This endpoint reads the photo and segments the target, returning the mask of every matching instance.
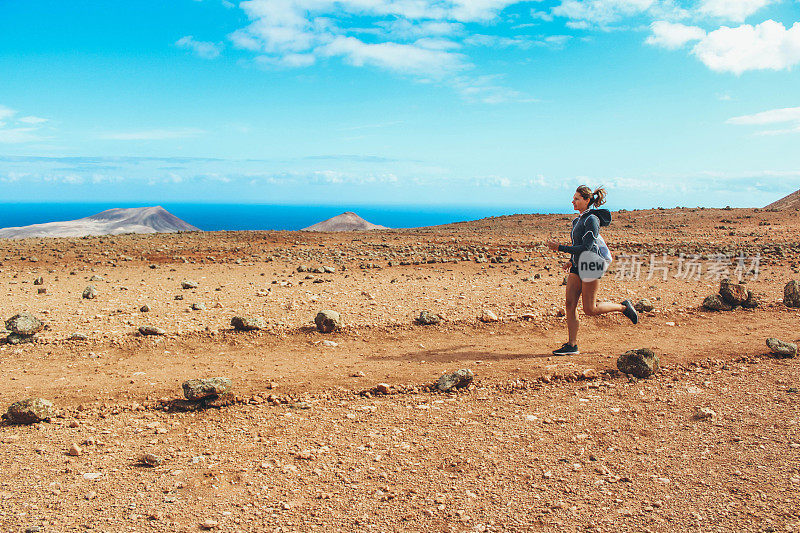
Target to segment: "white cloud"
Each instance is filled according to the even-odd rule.
[[[800,62],[800,23],[795,23],[791,28],[786,28],[780,23],[771,19],[754,26],[746,24],[733,28],[724,26],[707,34],[701,41],[694,46],[692,53],[713,71],[740,74],[749,70],[787,70]]]
[[[39,134],[40,126],[48,121],[47,119],[31,116],[26,116],[17,118],[17,111],[0,104],[0,143],[7,144],[15,144],[39,141],[43,139]]]
[[[468,57],[459,51],[463,44],[466,23],[486,24],[494,22],[501,11],[520,0],[246,0],[239,5],[250,20],[250,24],[231,33],[228,38],[238,48],[257,53],[255,61],[264,66],[301,67],[312,65],[318,60],[337,58],[351,65],[373,67],[427,81],[455,85],[449,77],[474,67]],[[525,46],[523,40],[510,39],[492,44]]]
[[[16,111],[4,106],[0,105],[0,121],[9,119],[15,115]]]
[[[582,21],[588,25],[592,24],[601,26],[616,22],[624,18],[645,13],[654,5],[655,0],[562,0],[561,4],[552,8],[552,14],[578,22]]]
[[[19,127],[17,128],[0,128],[0,143],[14,144],[38,141],[42,139],[36,134],[37,129],[32,127],[26,128]]]
[[[404,44],[389,42],[370,44],[364,42],[354,37],[338,37],[322,49],[322,53],[327,55],[344,57],[348,63],[357,66],[370,65],[403,74],[411,74],[424,77],[440,78],[448,74],[464,68],[464,63],[461,55],[437,49],[431,49],[415,44]]]
[[[119,140],[126,141],[149,140],[165,140],[195,137],[206,133],[204,130],[191,128],[180,128],[178,129],[158,129],[129,132],[112,132],[99,135],[98,138],[106,140]]]
[[[703,0],[697,9],[700,14],[732,21],[737,22],[743,22],[746,18],[762,8],[770,4],[774,0]]]
[[[652,33],[646,40],[646,44],[672,49],[680,48],[689,42],[699,40],[706,36],[706,32],[702,28],[694,26],[688,26],[678,23],[672,23],[665,21],[655,21],[650,26]]]
[[[18,119],[18,122],[25,124],[29,124],[34,125],[42,124],[49,121],[44,118],[33,116],[26,116]]]
[[[212,42],[200,41],[195,40],[192,36],[185,36],[174,43],[179,47],[193,51],[198,56],[205,59],[214,59],[220,56],[221,50],[221,45]]]
[[[770,110],[749,115],[744,115],[730,118],[726,122],[727,124],[740,125],[752,125],[759,126],[779,124],[787,124],[788,127],[780,129],[763,130],[756,132],[756,135],[763,136],[769,136],[793,133],[800,133],[800,107],[790,107]]]
[[[800,122],[800,107],[793,107],[789,108],[783,108],[770,110],[753,114],[734,117],[725,122],[729,124],[750,125],[762,125],[792,122]]]

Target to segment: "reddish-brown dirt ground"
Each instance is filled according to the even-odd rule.
[[[0,407],[30,396],[51,399],[62,412],[48,423],[0,426],[0,531],[341,531],[800,531],[800,376],[797,359],[780,359],[769,354],[765,338],[800,341],[800,314],[782,303],[785,282],[800,278],[799,224],[796,211],[678,209],[620,212],[604,234],[617,259],[599,289],[599,300],[648,299],[655,305],[635,326],[619,314],[581,318],[580,356],[554,357],[549,352],[566,340],[561,260],[543,245],[549,237],[566,240],[569,215],[518,215],[439,227],[346,234],[274,232],[210,233],[5,241],[0,268],[0,317],[27,310],[47,323],[35,344],[0,345]],[[762,299],[760,308],[713,312],[699,306],[719,285],[719,254],[737,255],[741,250],[751,265],[758,256],[759,276],[746,275],[747,286]],[[235,404],[193,412],[165,411],[188,378],[231,377],[237,397]],[[631,381],[616,370],[616,357],[632,348],[652,348],[660,357],[662,370],[649,380]],[[474,371],[474,385],[457,393],[432,392],[430,386],[442,373],[462,368]],[[344,325],[332,334],[317,333],[312,320],[320,308],[340,311]],[[266,328],[245,334],[231,329],[233,315],[261,316]],[[676,277],[681,254],[703,269],[697,278]],[[424,327],[413,322],[423,309],[443,315],[442,324]],[[625,275],[627,253],[643,262],[638,280]],[[651,256],[669,266],[667,278],[648,276]],[[156,468],[137,464],[145,452],[164,458]],[[139,336],[138,326],[162,327],[164,336]],[[97,299],[80,298],[87,284],[98,288]],[[333,272],[298,272],[298,267],[332,267]],[[488,309],[500,317],[495,323],[478,320]],[[374,392],[378,383],[387,383],[389,395]],[[711,409],[711,418],[697,418],[699,408]],[[196,289],[181,289],[184,279],[197,282]],[[68,340],[76,332],[87,340]]]

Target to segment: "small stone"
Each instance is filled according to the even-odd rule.
[[[694,420],[712,420],[717,416],[715,411],[710,408],[706,407],[697,408],[693,416]]]
[[[57,414],[52,402],[48,400],[40,398],[33,398],[20,401],[14,403],[9,407],[5,416],[11,423],[22,424],[30,424],[42,421],[48,421]]]
[[[702,307],[708,310],[717,311],[727,311],[733,308],[723,300],[720,295],[716,294],[715,295],[711,295],[705,298],[702,304]]]
[[[765,341],[773,354],[789,358],[795,357],[797,353],[797,345],[793,343],[780,340],[776,338],[769,338]]]
[[[43,277],[39,276],[40,277],[35,278],[33,282],[33,284],[37,286],[42,285],[43,285],[44,282]]]
[[[145,466],[154,467],[159,466],[163,462],[163,458],[159,456],[152,453],[145,453],[140,459],[140,463]]]
[[[93,285],[90,285],[86,287],[82,293],[82,298],[87,299],[94,299],[98,296],[99,292],[98,291]]]
[[[139,311],[145,313],[150,311],[151,310],[150,306],[146,305],[141,306]]]
[[[641,298],[634,306],[635,310],[640,313],[648,312],[653,311],[654,307],[651,301],[646,298]]]
[[[5,325],[6,329],[15,334],[23,336],[31,336],[41,331],[44,327],[44,323],[32,314],[26,313],[20,313],[6,320]]]
[[[35,342],[36,339],[35,335],[22,335],[14,333],[10,333],[6,338],[6,342],[12,345],[16,345]]]
[[[480,320],[485,323],[498,322],[499,320],[498,315],[491,310],[485,309],[482,313]]]
[[[383,394],[389,394],[391,391],[391,385],[390,385],[386,383],[379,383],[375,388],[376,392]]]
[[[150,325],[146,325],[138,328],[139,333],[144,336],[162,336],[166,334],[166,331],[162,329],[155,326]]]
[[[800,307],[800,282],[795,280],[791,280],[785,285],[784,290],[784,304],[788,307]]]
[[[260,317],[254,317],[234,316],[231,320],[231,324],[234,329],[238,331],[252,331],[264,329],[264,320]]]
[[[205,530],[209,530],[217,528],[218,524],[218,522],[214,520],[210,519],[207,519],[200,523],[200,525],[201,529]]]
[[[618,357],[617,363],[617,367],[622,373],[635,376],[636,378],[643,379],[650,377],[659,370],[659,357],[650,349],[645,348],[628,351]]]
[[[68,455],[73,456],[79,456],[82,454],[82,450],[80,446],[78,444],[74,443],[70,446],[70,447],[67,452]]]
[[[213,377],[215,378],[195,379],[187,380],[182,385],[185,398],[189,400],[200,400],[212,396],[218,396],[224,394],[232,389],[233,383],[231,379],[224,377]]]
[[[473,372],[469,369],[461,369],[454,372],[445,374],[440,377],[437,382],[437,388],[444,393],[454,389],[466,387],[470,385],[474,378]]]
[[[338,312],[330,310],[320,310],[317,314],[314,320],[318,331],[322,333],[329,333],[341,327],[341,318]]]
[[[720,296],[725,303],[734,307],[742,305],[749,298],[749,292],[745,285],[740,283],[734,283],[728,278],[721,280],[719,292]]]
[[[191,309],[194,310],[204,310],[206,309],[206,305],[203,303],[194,303],[191,305]]]
[[[69,336],[68,340],[75,341],[84,341],[88,340],[88,336],[82,333],[76,332]]]
[[[420,312],[419,317],[415,320],[417,324],[422,325],[435,325],[439,324],[442,320],[441,315],[432,313],[429,311],[424,310]]]
[[[104,281],[104,279],[102,276],[98,275],[92,275],[89,280],[90,281],[94,282],[99,281]]]
[[[184,289],[194,289],[198,288],[198,283],[195,281],[189,280],[185,280],[181,282],[181,287]]]

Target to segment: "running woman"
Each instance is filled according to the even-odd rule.
[[[581,214],[572,221],[571,245],[565,245],[552,241],[546,243],[551,250],[570,254],[570,261],[563,265],[564,269],[569,271],[566,288],[566,314],[568,330],[568,342],[553,352],[554,355],[574,355],[579,353],[577,343],[579,324],[577,310],[578,300],[582,297],[584,313],[589,317],[614,312],[621,312],[635,324],[638,323],[638,314],[629,300],[618,303],[607,302],[597,303],[596,298],[600,277],[604,271],[598,272],[589,265],[610,261],[610,255],[599,232],[601,226],[608,226],[611,221],[611,213],[606,209],[596,209],[605,202],[606,192],[602,187],[593,191],[585,185],[581,185],[575,192],[572,201],[573,208]],[[578,261],[585,252],[589,254],[583,256],[584,262]]]

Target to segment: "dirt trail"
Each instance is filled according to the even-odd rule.
[[[583,317],[578,356],[554,357],[549,352],[565,338],[564,319],[552,318],[544,322],[527,322],[386,328],[364,328],[324,335],[313,331],[283,335],[225,332],[215,335],[198,335],[174,338],[132,338],[124,345],[66,343],[44,347],[31,346],[4,350],[3,367],[9,381],[0,394],[0,403],[8,403],[35,390],[37,395],[57,400],[62,405],[76,405],[84,401],[141,400],[179,395],[181,382],[194,377],[229,376],[235,381],[238,394],[245,396],[273,393],[318,393],[337,388],[365,390],[380,382],[421,385],[434,381],[441,373],[469,366],[479,379],[491,381],[567,374],[591,368],[597,371],[616,369],[616,358],[627,349],[647,347],[657,351],[665,365],[707,359],[730,359],[769,352],[764,343],[767,336],[796,341],[800,339],[800,312],[777,305],[773,308],[714,313],[697,311],[643,317],[636,327],[622,316]],[[336,342],[336,347],[325,346],[324,340]]]

